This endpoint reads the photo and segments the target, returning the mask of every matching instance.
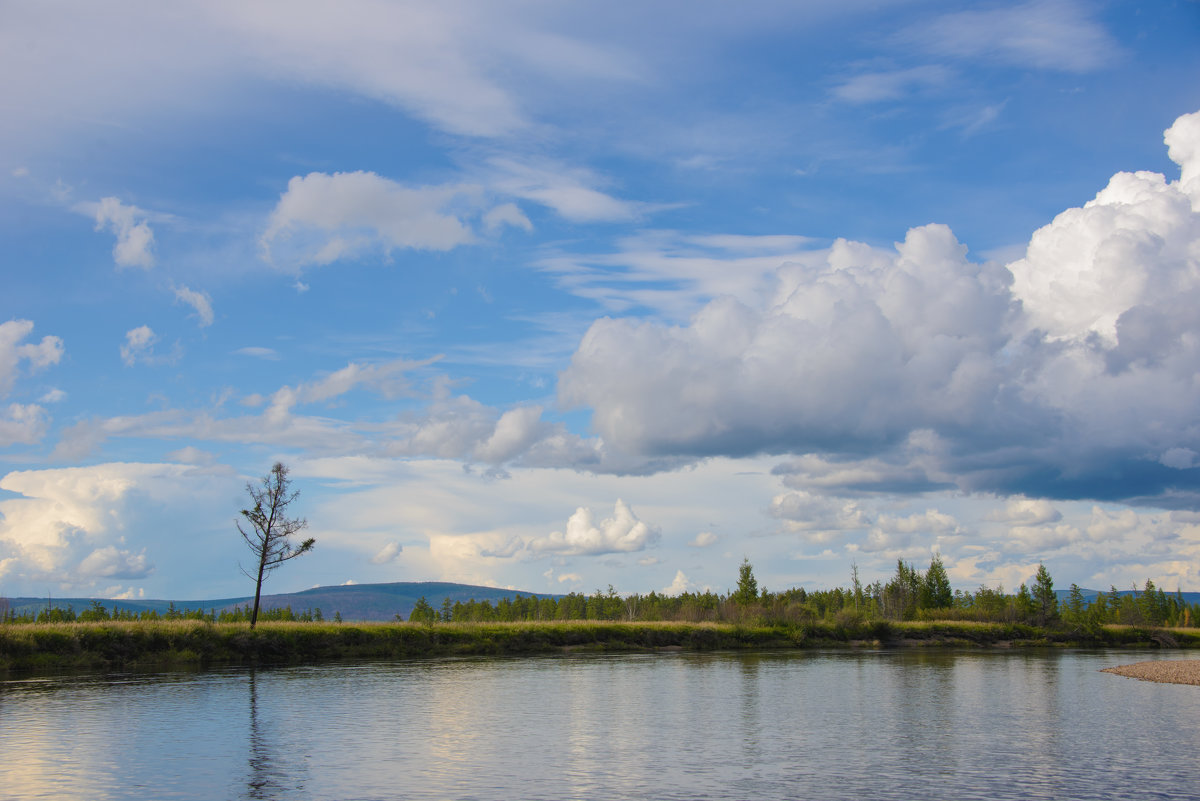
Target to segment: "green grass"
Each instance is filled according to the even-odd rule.
[[[1200,647],[1200,630],[1109,626],[1086,632],[1041,629],[1025,625],[960,621],[823,623],[789,626],[701,623],[626,623],[599,621],[434,624],[391,623],[263,622],[253,629],[244,623],[212,623],[184,620],[0,625],[0,670],[108,669],[309,663],[345,659],[627,651],[652,651],[657,649],[720,650],[841,647],[994,647],[1051,646],[1104,647]]]

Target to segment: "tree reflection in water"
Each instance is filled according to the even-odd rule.
[[[256,800],[277,798],[287,788],[284,783],[285,773],[278,762],[269,729],[260,722],[257,693],[257,671],[252,669],[249,674],[249,739],[248,760],[249,773],[245,797]]]

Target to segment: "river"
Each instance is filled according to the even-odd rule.
[[[270,669],[140,674],[43,676],[0,681],[0,798],[11,799],[598,799],[1129,799],[1200,797],[1200,687],[1145,683],[1099,672],[1101,668],[1154,658],[1188,658],[1189,653],[1065,651],[962,652],[897,650],[872,652],[684,653],[379,662]]]

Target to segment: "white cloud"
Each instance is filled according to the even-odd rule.
[[[403,550],[402,545],[395,541],[388,541],[370,560],[371,564],[382,565],[395,561]]]
[[[519,228],[528,232],[533,232],[533,224],[515,203],[505,203],[490,210],[483,216],[483,223],[488,231],[496,231],[502,226],[509,226]]]
[[[649,456],[809,453],[808,474],[838,473],[862,490],[866,472],[875,472],[874,490],[927,489],[955,484],[963,489],[1062,497],[1130,498],[1184,506],[1200,494],[1195,475],[1180,473],[1185,450],[1200,452],[1194,409],[1200,407],[1200,356],[1194,313],[1200,301],[1200,202],[1187,193],[1193,185],[1149,173],[1120,174],[1084,208],[1068,210],[1034,235],[1026,257],[1008,266],[973,263],[948,228],[937,224],[911,229],[892,254],[845,240],[774,269],[775,291],[766,297],[716,297],[682,325],[603,317],[590,327],[558,384],[563,406],[591,408],[593,428],[610,450]],[[1166,135],[1185,175],[1195,174],[1190,154],[1200,153],[1199,114],[1182,117]]]
[[[0,324],[0,398],[6,397],[12,390],[16,380],[21,362],[25,360],[34,371],[60,362],[64,351],[62,340],[55,336],[46,336],[37,344],[20,344],[32,332],[34,325],[31,321],[13,319]]]
[[[405,373],[414,369],[425,366],[437,360],[436,358],[417,362],[397,360],[375,364],[350,363],[345,367],[310,382],[293,387],[286,385],[272,394],[269,405],[261,417],[274,429],[288,427],[301,421],[293,415],[292,408],[298,405],[332,401],[360,387],[364,387],[388,399],[399,397],[409,393],[410,387]],[[245,405],[251,405],[251,398],[246,398]]]
[[[668,596],[676,596],[688,591],[692,584],[682,570],[677,570],[676,574],[671,584],[667,587],[661,590],[661,594]]]
[[[596,522],[592,511],[584,507],[578,508],[568,521],[565,533],[556,531],[546,537],[534,539],[526,544],[533,553],[551,553],[567,555],[593,555],[641,551],[658,541],[659,532],[638,519],[629,506],[619,499],[615,503],[613,516]]]
[[[708,531],[698,533],[694,539],[688,543],[689,546],[699,548],[706,548],[716,543],[719,538],[713,533]]]
[[[1005,343],[1003,332],[1009,308],[1002,271],[972,265],[948,228],[935,225],[911,230],[893,257],[841,240],[825,254],[825,265],[779,267],[775,297],[756,308],[725,296],[710,302],[684,328],[603,318],[592,325],[559,383],[559,398],[566,406],[591,406],[594,428],[612,445],[644,454],[711,448],[748,453],[767,448],[811,450],[833,442],[885,442],[902,433],[905,427],[949,417],[964,425],[973,421],[994,391],[995,367],[988,358]]]
[[[941,66],[923,66],[893,71],[864,73],[848,79],[834,88],[831,93],[838,99],[848,103],[862,104],[903,99],[914,91],[938,87],[946,83],[950,77],[949,71]]]
[[[132,578],[147,575],[152,568],[146,553],[123,546],[120,540],[122,521],[126,520],[130,496],[167,493],[188,468],[178,465],[146,464],[104,464],[86,467],[11,472],[0,479],[0,488],[21,497],[0,501],[0,555],[16,560],[13,572],[26,579],[69,576],[72,584],[94,577]]]
[[[104,197],[98,204],[94,204],[94,215],[97,232],[107,227],[118,239],[113,249],[113,258],[118,267],[137,267],[148,269],[155,265],[155,258],[153,253],[154,237],[147,221],[148,214],[135,206],[123,204],[117,197]]]
[[[95,549],[78,564],[77,571],[84,576],[128,579],[146,577],[153,569],[153,565],[148,560],[144,552],[135,554],[127,550],[121,550],[111,545]]]
[[[460,215],[460,209],[472,209],[479,204],[480,188],[466,185],[408,187],[370,172],[316,173],[291,178],[270,218],[268,226],[260,240],[266,259],[287,265],[326,264],[380,250],[388,255],[395,247],[443,251],[474,242],[476,237]]]
[[[1062,519],[1062,513],[1047,499],[1013,498],[1008,500],[1003,510],[998,510],[991,515],[989,519],[1028,527],[1056,523]]]
[[[59,363],[64,351],[62,340],[55,336],[46,336],[38,343],[20,344],[33,331],[33,322],[26,320],[10,320],[0,324],[0,398],[6,398],[13,390],[23,361],[34,371]],[[0,407],[0,448],[16,444],[35,444],[44,436],[48,425],[48,415],[42,406],[35,404],[12,403],[5,407]],[[43,396],[43,402],[51,403],[65,398],[65,394],[58,390],[52,390]]]
[[[556,276],[561,288],[597,302],[611,312],[618,313],[643,306],[670,319],[685,319],[715,297],[727,295],[753,306],[769,293],[781,264],[814,262],[824,254],[807,248],[812,242],[804,237],[777,235],[752,236],[719,234],[696,236],[669,231],[647,231],[621,239],[616,253],[598,254],[562,253],[544,257],[537,266]]]
[[[151,359],[153,354],[153,345],[158,340],[157,336],[149,326],[143,325],[126,332],[125,343],[120,348],[120,355],[126,366],[132,366],[139,361],[146,361]]]
[[[510,27],[478,5],[471,14],[456,14],[437,7],[408,4],[374,4],[354,1],[336,10],[309,4],[302,14],[285,4],[265,4],[249,7],[235,3],[212,8],[212,15],[230,28],[238,45],[250,49],[273,69],[279,69],[321,85],[352,88],[362,93],[409,110],[449,132],[480,136],[495,136],[523,127],[526,123],[513,98],[491,77],[481,61],[479,48],[494,49],[497,44],[480,35],[490,26]]]
[[[46,392],[40,399],[42,403],[59,403],[67,399],[67,392],[57,388],[55,388]]]
[[[1159,462],[1165,466],[1180,470],[1189,469],[1200,466],[1200,454],[1189,448],[1170,448],[1159,457]]]
[[[47,429],[47,416],[43,407],[33,404],[23,404],[13,403],[0,412],[0,448],[15,444],[33,444],[41,440]]]
[[[577,573],[565,573],[558,576],[556,580],[560,583],[579,583],[583,581],[583,577]]]
[[[496,158],[489,163],[494,172],[488,183],[498,191],[531,201],[550,208],[567,220],[574,222],[601,222],[628,221],[638,216],[639,208],[636,204],[615,198],[596,188],[604,182],[589,171],[560,164],[538,164],[526,163],[507,158]]]
[[[1119,46],[1098,22],[1091,18],[1091,6],[1068,0],[1033,0],[1019,5],[1004,5],[990,9],[953,12],[930,21],[923,21],[901,32],[898,37],[901,41],[919,44],[933,54],[972,60],[993,60],[1025,68],[1032,67],[1084,73],[1110,66],[1120,53]]]
[[[1179,183],[1182,191],[1192,199],[1194,210],[1200,203],[1200,187],[1197,183],[1200,179],[1200,112],[1180,116],[1169,129],[1164,132],[1164,143],[1168,145],[1168,157],[1181,167],[1181,173]]]
[[[216,456],[212,453],[190,445],[180,449],[176,450],[166,454],[166,458],[170,461],[184,464],[204,466],[216,464]]]
[[[213,323],[214,315],[210,296],[206,293],[192,290],[185,286],[179,286],[174,291],[177,301],[183,302],[192,307],[198,320],[200,327],[208,327]]]
[[[1200,240],[1200,217],[1192,203],[1200,203],[1200,191],[1194,198],[1183,191],[1182,182],[1168,182],[1161,174],[1142,172],[1116,174],[1105,189],[1081,208],[1068,209],[1033,235],[1025,257],[1008,266],[1014,275],[1013,293],[1021,300],[1029,327],[1046,331],[1051,337],[1081,342],[1096,334],[1111,349],[1119,342],[1118,326],[1125,315],[1125,338],[1171,333],[1171,324],[1179,324],[1178,296],[1196,291],[1196,242]],[[1156,332],[1142,330],[1147,323],[1135,316],[1142,309],[1153,309],[1156,316],[1166,317]],[[1146,342],[1151,348],[1161,343]]]
[[[244,355],[271,361],[277,361],[280,357],[277,351],[270,348],[258,346],[247,346],[234,351],[237,355]]]
[[[879,515],[861,546],[862,550],[869,552],[886,552],[890,554],[927,554],[946,538],[962,534],[961,526],[955,518],[936,509],[928,509],[921,513],[900,516],[888,515]]]
[[[776,496],[771,502],[770,512],[773,516],[788,522],[788,529],[792,531],[837,531],[863,528],[869,523],[857,503],[843,499],[827,497],[804,490],[796,490]]]
[[[541,406],[525,406],[506,411],[496,423],[490,437],[474,449],[475,457],[489,463],[503,463],[528,450],[534,443],[543,438],[548,427],[541,419],[542,411]]]

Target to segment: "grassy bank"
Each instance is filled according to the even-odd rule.
[[[408,658],[460,655],[506,655],[560,653],[577,651],[726,650],[847,647],[1015,647],[1040,646],[1200,648],[1200,631],[1193,629],[1157,629],[1109,626],[1087,632],[1050,631],[1026,625],[959,622],[867,623],[845,626],[826,624],[785,627],[674,623],[621,623],[592,621],[420,625],[408,623],[264,623],[253,629],[242,623],[220,624],[186,620],[8,625],[0,626],[0,670],[106,669],[230,665],[297,664],[343,659]]]

